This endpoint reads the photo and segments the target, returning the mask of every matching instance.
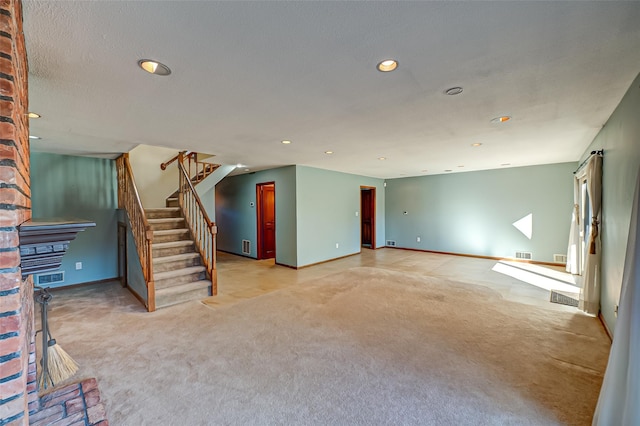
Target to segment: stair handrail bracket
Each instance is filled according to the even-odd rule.
[[[189,173],[185,168],[184,163],[186,157],[184,152],[180,152],[178,164],[179,172],[179,204],[188,227],[190,231],[212,283],[211,290],[212,295],[217,295],[216,241],[217,227],[215,223],[210,220],[196,191]]]
[[[147,288],[147,310],[150,312],[155,311],[155,287],[153,275],[152,249],[153,239],[153,231],[147,219],[135,182],[132,169],[129,160],[129,154],[125,153],[116,159],[116,163],[118,182],[118,207],[126,212],[131,228]]]

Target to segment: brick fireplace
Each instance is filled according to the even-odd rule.
[[[30,277],[23,281],[20,264],[18,226],[31,218],[31,203],[28,126],[27,63],[22,23],[22,10],[20,0],[0,0],[0,425],[23,425],[28,423],[29,402],[34,404],[37,399],[35,375],[33,296],[33,283]]]
[[[49,424],[70,425],[75,424],[107,426],[106,414],[95,379],[87,379],[82,382],[52,389],[48,394],[40,398],[37,391],[34,317],[34,291],[32,277],[22,278],[20,247],[19,226],[31,218],[30,157],[28,111],[28,69],[22,22],[22,5],[20,0],[0,0],[0,426],[19,426]]]

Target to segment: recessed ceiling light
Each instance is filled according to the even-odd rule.
[[[28,114],[28,118],[31,118],[36,119],[41,117],[42,116],[34,112],[29,112]]]
[[[423,173],[429,171],[427,169],[424,169],[420,171],[423,172]]]
[[[463,88],[461,87],[453,87],[448,89],[444,91],[444,93],[451,96],[457,95],[462,93],[463,92]]]
[[[291,141],[289,140],[282,140],[281,143],[284,144],[291,144]]]
[[[512,164],[510,163],[505,163],[501,164],[501,166],[509,166]]]
[[[378,160],[386,160],[386,157],[379,157]]]
[[[325,151],[325,154],[329,155],[333,154],[333,151],[327,150],[329,151]]]
[[[482,145],[482,143],[474,143],[470,146],[474,147],[478,147]]]
[[[171,74],[169,67],[159,62],[147,59],[143,59],[138,61],[138,65],[144,70],[149,73],[157,75],[165,76]]]
[[[237,163],[236,166],[238,168],[243,168],[247,167],[247,166],[241,163]]]
[[[447,172],[452,172],[452,170],[450,169],[447,169],[443,171]]]
[[[251,170],[249,168],[245,168],[244,170],[245,172],[249,172]]]
[[[459,165],[456,167],[460,168],[464,168],[464,165]]]
[[[29,139],[36,140],[42,139],[40,137],[33,135],[29,135]]]
[[[493,123],[501,123],[509,121],[511,118],[511,116],[502,116],[494,118],[490,121]]]
[[[382,72],[390,72],[395,70],[398,66],[398,62],[396,60],[390,59],[386,59],[388,60],[384,60],[377,64],[377,69]]]

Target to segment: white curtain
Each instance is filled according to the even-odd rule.
[[[597,154],[591,157],[586,167],[586,184],[589,197],[591,215],[592,215],[588,239],[586,242],[586,257],[579,303],[579,308],[588,314],[597,315],[600,308],[600,294],[601,242],[599,228],[599,220],[601,206],[602,190],[602,156]]]
[[[579,205],[580,201],[580,186],[578,177],[574,177],[574,206],[573,208],[567,255],[566,271],[574,275],[577,275],[581,273],[581,269],[580,260],[581,256],[580,252],[581,248],[580,239],[580,209]]]
[[[640,229],[638,225],[640,205],[640,174],[639,172],[636,188],[631,219],[619,305],[619,313],[608,363],[593,421],[593,425],[637,425],[640,420],[640,243]]]

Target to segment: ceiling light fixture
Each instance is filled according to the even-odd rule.
[[[509,121],[511,118],[511,116],[501,116],[494,118],[490,121],[493,123],[503,123]]]
[[[42,116],[34,112],[30,112],[26,115],[28,115],[28,118],[36,119],[41,117]]]
[[[502,163],[501,166],[509,166],[512,164],[510,163]]]
[[[474,147],[478,147],[482,145],[482,143],[474,143],[470,146]]]
[[[325,151],[325,154],[329,155],[333,154],[333,151],[327,150],[329,151]]]
[[[386,157],[379,157],[378,160],[386,160]]]
[[[289,140],[282,140],[281,143],[284,144],[291,144],[291,141]]]
[[[461,87],[453,87],[448,89],[443,92],[447,95],[453,96],[456,95],[460,94],[463,92],[463,88]]]
[[[447,169],[443,171],[447,172],[452,172],[452,170],[450,169]]]
[[[423,172],[428,172],[428,170],[427,169],[424,169],[420,171],[422,172],[425,173]]]
[[[142,59],[138,61],[138,65],[144,70],[149,73],[157,75],[166,76],[171,74],[169,67],[159,62],[147,59]]]
[[[29,135],[29,139],[36,140],[42,139],[40,137],[33,135]]]
[[[464,168],[464,165],[459,165],[456,167],[460,168]]]
[[[386,59],[388,60],[384,60],[377,64],[377,69],[381,72],[389,72],[393,71],[398,68],[398,63],[396,60],[392,59]]]

